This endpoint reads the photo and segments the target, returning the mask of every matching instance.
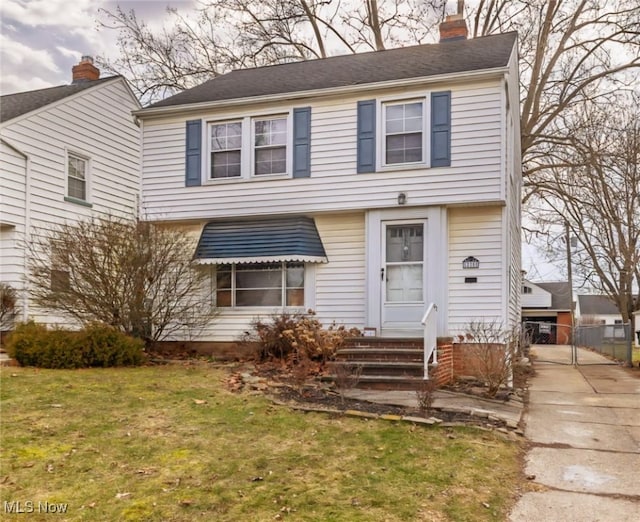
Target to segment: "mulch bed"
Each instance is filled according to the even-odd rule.
[[[320,381],[321,370],[305,381],[295,383],[296,379],[284,366],[268,364],[245,364],[235,368],[226,382],[229,390],[239,392],[243,390],[256,391],[271,397],[278,402],[303,409],[337,412],[346,412],[350,410],[376,415],[397,415],[407,417],[436,418],[444,424],[465,425],[496,429],[506,427],[504,422],[475,416],[462,412],[433,408],[428,411],[421,411],[420,409],[379,403],[343,397],[330,385]]]

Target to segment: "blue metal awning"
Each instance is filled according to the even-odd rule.
[[[255,220],[213,221],[206,224],[203,229],[194,257],[197,262],[203,264],[248,263],[291,261],[317,263],[329,262],[313,219],[306,217],[297,217],[256,219]]]

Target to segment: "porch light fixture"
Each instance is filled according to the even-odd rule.
[[[462,265],[463,269],[472,269],[479,268],[480,263],[478,259],[472,256],[469,256],[463,260]]]
[[[398,194],[397,201],[399,205],[405,205],[407,200],[407,198],[406,193],[402,192]]]

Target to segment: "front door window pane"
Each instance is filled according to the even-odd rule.
[[[412,264],[410,265],[404,265],[388,266],[387,271],[386,292],[388,302],[411,302],[422,301],[423,292],[422,291],[422,264]]]
[[[424,250],[424,224],[408,224],[406,225],[387,225],[385,233],[385,260],[386,264],[385,289],[386,302],[423,302],[423,272]]]
[[[423,224],[417,225],[390,225],[386,227],[386,262],[399,262],[422,261],[424,253],[423,228]]]

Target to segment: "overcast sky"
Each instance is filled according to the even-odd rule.
[[[165,16],[167,4],[185,10],[195,5],[195,0],[139,0],[135,1],[93,0],[0,0],[0,93],[6,94],[66,84],[71,82],[71,67],[79,62],[81,55],[103,55],[114,56],[116,52],[115,43],[117,36],[116,31],[99,27],[100,9],[114,10],[118,4],[126,11],[134,9],[138,16],[148,22],[161,24]]]

